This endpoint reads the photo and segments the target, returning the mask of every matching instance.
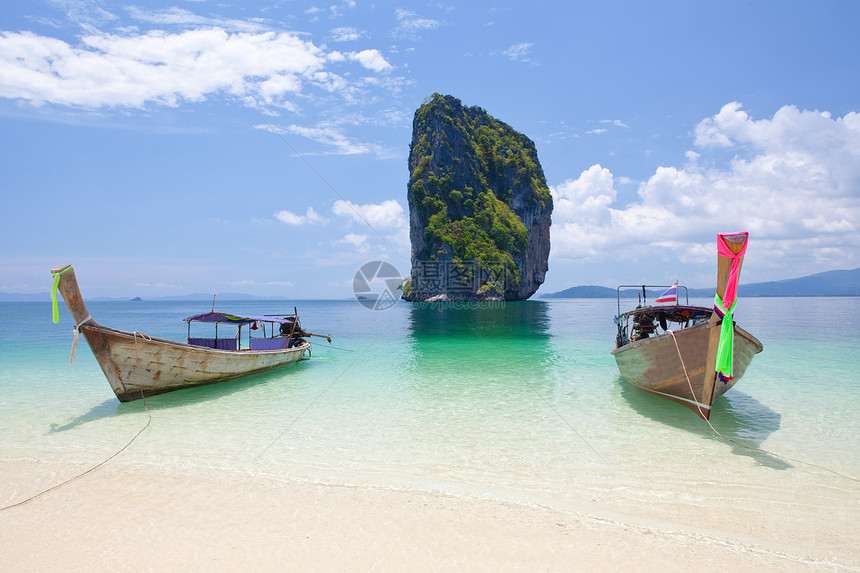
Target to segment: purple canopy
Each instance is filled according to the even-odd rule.
[[[217,312],[210,312],[183,319],[188,322],[227,323],[240,325],[253,323],[259,321],[263,321],[272,323],[285,324],[293,321],[295,317],[254,316],[252,315],[240,315]]]

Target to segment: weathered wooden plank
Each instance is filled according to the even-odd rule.
[[[707,382],[708,367],[706,362],[712,330],[719,330],[721,325],[708,322],[674,332],[675,340],[667,333],[630,343],[613,351],[621,376],[630,384],[646,391],[669,398],[684,405],[700,415],[698,404],[707,418],[713,399],[723,394],[742,376],[755,354],[762,351],[762,344],[750,333],[735,325],[736,346],[735,363],[735,378],[728,383],[717,386],[707,402],[703,398],[703,387]],[[694,389],[691,395],[690,386]],[[684,364],[687,370],[685,375]]]
[[[58,287],[76,323],[96,358],[112,389],[122,402],[184,388],[226,381],[278,369],[296,362],[305,356],[310,346],[307,340],[292,348],[277,350],[217,350],[110,328],[100,325],[90,317],[81,295],[74,272],[70,265],[52,268],[52,274],[61,274]]]

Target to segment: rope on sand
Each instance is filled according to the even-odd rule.
[[[145,409],[149,417],[145,426],[124,446],[109,457],[91,468],[61,483],[40,492],[20,502],[0,508],[1,511],[24,505],[50,492],[58,489],[70,483],[95,471],[117,456],[125,450],[150,426],[152,419],[151,413],[146,405],[145,398],[141,389],[141,397]]]

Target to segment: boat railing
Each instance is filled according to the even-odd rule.
[[[639,290],[639,303],[638,307],[647,306],[647,289],[664,289],[657,292],[656,297],[675,285],[621,285],[617,287],[617,296],[618,316],[622,315],[620,302],[622,289],[629,289],[634,288]],[[686,304],[689,305],[689,294],[686,286],[678,285],[677,287],[678,291],[674,305],[678,306],[680,303],[680,292],[683,288]]]

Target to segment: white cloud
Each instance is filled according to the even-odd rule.
[[[223,28],[233,31],[256,32],[267,30],[266,26],[259,22],[254,21],[205,17],[181,8],[175,7],[158,10],[149,10],[135,6],[129,6],[124,9],[128,14],[137,21],[163,25],[180,26],[202,26]]]
[[[282,210],[274,213],[274,217],[278,220],[289,225],[297,226],[307,224],[320,224],[325,223],[328,221],[318,214],[312,207],[308,207],[305,215],[298,215],[288,210]]]
[[[95,0],[51,0],[47,3],[64,12],[67,18],[85,30],[95,30],[98,26],[117,21],[120,18],[115,14],[105,9],[102,2]]]
[[[566,181],[554,188],[554,217],[563,220],[571,220],[576,219],[580,222],[600,223],[605,224],[609,222],[609,207],[615,200],[617,195],[614,186],[614,177],[609,170],[598,165],[594,165],[582,173],[578,179]]]
[[[361,65],[367,69],[378,72],[383,72],[391,70],[393,67],[390,63],[389,64],[377,49],[367,49],[359,52],[352,52],[346,55],[348,59],[359,62]]]
[[[25,100],[37,105],[48,103],[69,106],[143,108],[150,104],[176,106],[183,102],[199,102],[218,95],[232,97],[248,105],[269,105],[295,109],[288,98],[302,95],[309,88],[348,93],[360,79],[347,79],[325,68],[330,62],[325,50],[302,38],[297,33],[262,30],[255,23],[248,23],[246,31],[234,31],[220,26],[202,27],[176,32],[153,30],[143,33],[115,34],[96,32],[81,37],[79,44],[73,45],[59,39],[26,32],[0,32],[0,97]],[[385,72],[393,68],[377,49],[350,53],[342,60],[353,61],[373,72]],[[184,10],[174,9],[148,18],[159,23],[204,24],[208,21]]]
[[[345,155],[372,154],[383,160],[401,156],[396,152],[377,143],[359,141],[346,135],[343,124],[356,125],[367,123],[372,123],[378,120],[369,120],[363,117],[345,117],[339,118],[338,123],[322,122],[314,126],[291,125],[284,127],[276,127],[269,123],[256,125],[256,129],[261,129],[282,135],[287,134],[297,135],[327,146],[332,149],[321,153],[317,152],[302,151],[303,156],[316,153],[323,154]]]
[[[308,207],[306,212],[305,217],[309,222],[321,224],[319,223],[326,223],[328,219],[325,219],[314,211],[313,207]]]
[[[333,29],[330,31],[333,41],[338,42],[344,42],[357,40],[362,37],[362,33],[353,27],[339,27]]]
[[[350,155],[367,153],[371,151],[371,145],[360,142],[357,142],[347,137],[343,132],[342,127],[330,124],[324,123],[314,127],[308,127],[296,125],[290,125],[285,130],[290,133],[304,137],[312,140],[335,148],[337,154],[346,155]]]
[[[369,250],[368,240],[368,236],[365,234],[347,233],[342,239],[336,242],[353,246],[358,252],[365,252]]]
[[[399,23],[392,33],[396,37],[404,37],[412,39],[418,39],[420,31],[435,29],[441,25],[441,22],[431,19],[417,17],[414,13],[404,9],[396,9],[395,15]]]
[[[331,210],[335,215],[359,224],[365,229],[369,228],[382,242],[375,244],[378,251],[378,256],[385,257],[395,254],[399,256],[408,256],[410,247],[408,215],[397,201],[392,199],[381,202],[361,205],[344,200],[336,200]],[[368,251],[371,246],[370,241],[352,244],[362,252]],[[354,235],[352,240],[358,240],[354,237],[362,236],[367,239],[370,235],[359,235],[349,234]],[[350,242],[345,240],[340,243]]]
[[[405,212],[399,203],[394,199],[377,204],[370,204],[360,205],[344,200],[339,200],[334,203],[332,210],[335,215],[370,226],[377,232],[397,230],[408,227],[408,222]]]
[[[290,211],[286,210],[281,210],[274,214],[275,218],[284,223],[295,226],[301,225],[305,223],[306,221],[304,217],[300,215],[295,214]]]
[[[517,44],[511,46],[502,53],[512,60],[527,63],[534,63],[531,57],[531,52],[533,47],[533,43],[524,42]]]
[[[836,268],[856,268],[860,255],[860,116],[853,112],[834,120],[830,114],[784,106],[769,119],[753,120],[735,101],[723,107],[719,113],[700,122],[695,131],[696,151],[686,152],[687,163],[680,167],[659,167],[647,181],[640,183],[636,200],[620,205],[612,172],[596,164],[576,178],[551,187],[555,203],[552,230],[552,254],[559,259],[589,261],[605,259],[630,260],[658,257],[685,262],[710,262],[713,257],[713,241],[717,232],[748,230],[757,246],[749,252],[761,267],[792,266],[792,272],[781,274],[794,276]],[[723,159],[727,150],[737,152],[729,161]]]
[[[616,120],[600,120],[599,123],[604,124],[610,124],[616,126],[616,127],[629,128],[629,126],[625,124],[622,120],[614,119]]]

